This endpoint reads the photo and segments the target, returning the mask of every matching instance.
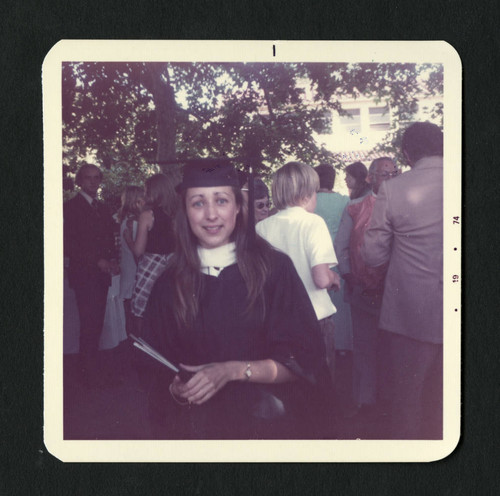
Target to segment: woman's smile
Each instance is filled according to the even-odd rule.
[[[223,226],[221,225],[217,225],[213,226],[204,226],[204,229],[211,234],[216,234],[221,230]]]

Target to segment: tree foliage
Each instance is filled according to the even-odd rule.
[[[173,161],[198,156],[229,156],[242,163],[242,157],[257,156],[264,175],[291,157],[313,164],[326,160],[339,166],[341,162],[332,152],[318,145],[314,135],[331,131],[331,112],[345,114],[341,103],[343,98],[354,98],[365,95],[387,104],[396,118],[380,149],[395,152],[402,124],[411,121],[417,110],[419,98],[444,92],[442,66],[429,64],[349,63],[297,63],[289,64],[267,63],[201,63],[69,62],[63,64],[62,74],[63,146],[63,163],[66,190],[72,189],[70,180],[82,160],[89,160],[101,165],[106,170],[103,196],[116,197],[126,184],[140,184],[147,175],[171,165]],[[435,116],[442,118],[442,104],[434,109]]]

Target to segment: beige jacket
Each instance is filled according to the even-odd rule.
[[[442,343],[443,327],[443,159],[439,155],[420,159],[410,171],[382,184],[374,208],[369,228],[365,234],[364,243],[361,252],[368,266],[379,266],[389,261],[379,327],[385,330],[404,335],[417,340],[433,343]]]

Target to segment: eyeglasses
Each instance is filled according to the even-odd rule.
[[[271,205],[269,201],[263,202],[265,201],[258,201],[260,202],[255,202],[255,204],[254,204],[256,209],[261,210],[264,208],[268,208],[269,209]]]
[[[384,177],[394,177],[398,175],[399,175],[399,171],[393,171],[391,172],[385,171],[383,172],[377,172],[372,174],[374,175]]]

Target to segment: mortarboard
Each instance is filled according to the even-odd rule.
[[[230,186],[239,187],[239,182],[237,173],[231,162],[228,158],[208,158],[204,159],[194,159],[186,161],[183,170],[183,177],[181,182],[175,187],[178,193],[192,187],[201,187]]]

